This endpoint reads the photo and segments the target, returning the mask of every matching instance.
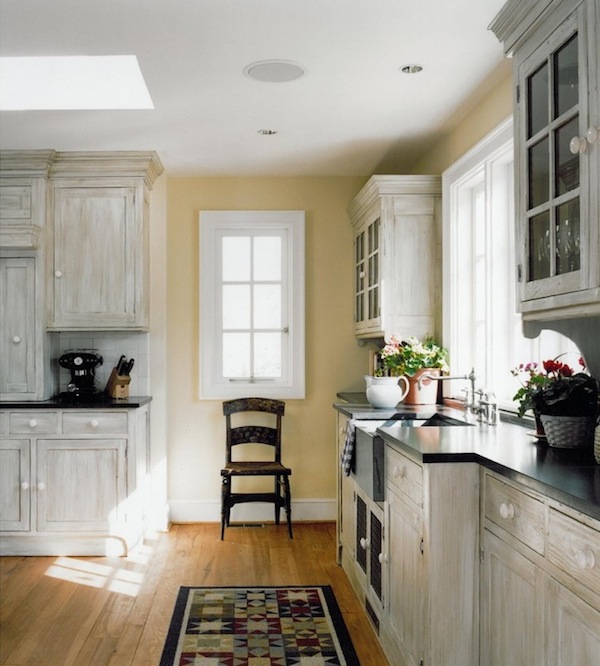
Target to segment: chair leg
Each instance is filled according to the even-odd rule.
[[[290,539],[293,539],[291,517],[291,493],[289,480],[289,476],[284,476],[284,497],[286,514],[287,518],[288,530]]]
[[[229,518],[230,508],[229,504],[231,491],[230,480],[228,477],[222,477],[221,504],[221,540],[224,540],[224,533],[225,525],[229,526]]]
[[[279,475],[274,478],[275,503],[274,501],[275,522],[276,526],[280,524],[280,511],[282,502],[281,501],[281,487],[282,479]]]

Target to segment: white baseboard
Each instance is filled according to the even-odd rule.
[[[170,500],[170,520],[174,523],[210,522],[220,522],[221,501],[200,501]],[[312,500],[292,500],[292,522],[327,521],[335,521],[337,517],[337,502],[333,499],[316,499]],[[249,503],[233,506],[231,513],[231,522],[274,522],[274,509],[272,504],[264,503]],[[285,511],[281,510],[281,520],[285,522]]]

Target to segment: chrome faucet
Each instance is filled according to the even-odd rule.
[[[490,425],[496,425],[499,421],[499,415],[494,395],[492,392],[475,389],[476,377],[474,367],[469,374],[453,376],[432,376],[426,373],[422,375],[416,383],[420,391],[423,380],[442,381],[459,379],[468,380],[470,383],[470,389],[466,389],[465,410],[466,413],[476,415],[478,422],[482,423],[484,422]],[[476,395],[479,395],[479,403],[476,405]]]
[[[422,382],[423,380],[427,379],[435,381],[442,381],[460,379],[469,380],[471,385],[470,392],[470,397],[468,393],[464,409],[469,410],[474,407],[475,397],[475,387],[476,377],[474,369],[473,367],[469,374],[454,376],[432,376],[426,373],[420,376],[417,383],[418,389],[421,390]]]

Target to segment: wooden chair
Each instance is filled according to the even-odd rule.
[[[292,471],[281,464],[281,424],[286,404],[279,400],[260,398],[243,398],[223,402],[223,412],[226,418],[226,466],[221,470],[222,482],[221,537],[223,541],[225,526],[229,526],[231,507],[238,503],[257,502],[267,502],[275,504],[275,524],[280,525],[280,511],[283,506],[286,512],[289,537],[293,539],[291,519],[291,497],[289,479]],[[232,492],[232,477],[246,477],[269,476],[274,477],[274,492],[258,492],[236,493]],[[272,447],[272,460],[262,461],[232,461],[232,448],[248,444],[260,444]],[[259,412],[275,415],[275,427],[268,427],[264,425],[247,425],[248,418],[243,418],[244,425],[232,426],[232,414]]]

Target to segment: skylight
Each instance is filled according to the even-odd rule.
[[[0,57],[0,110],[47,110],[154,109],[153,104],[141,72],[136,56],[70,56],[48,57]]]

